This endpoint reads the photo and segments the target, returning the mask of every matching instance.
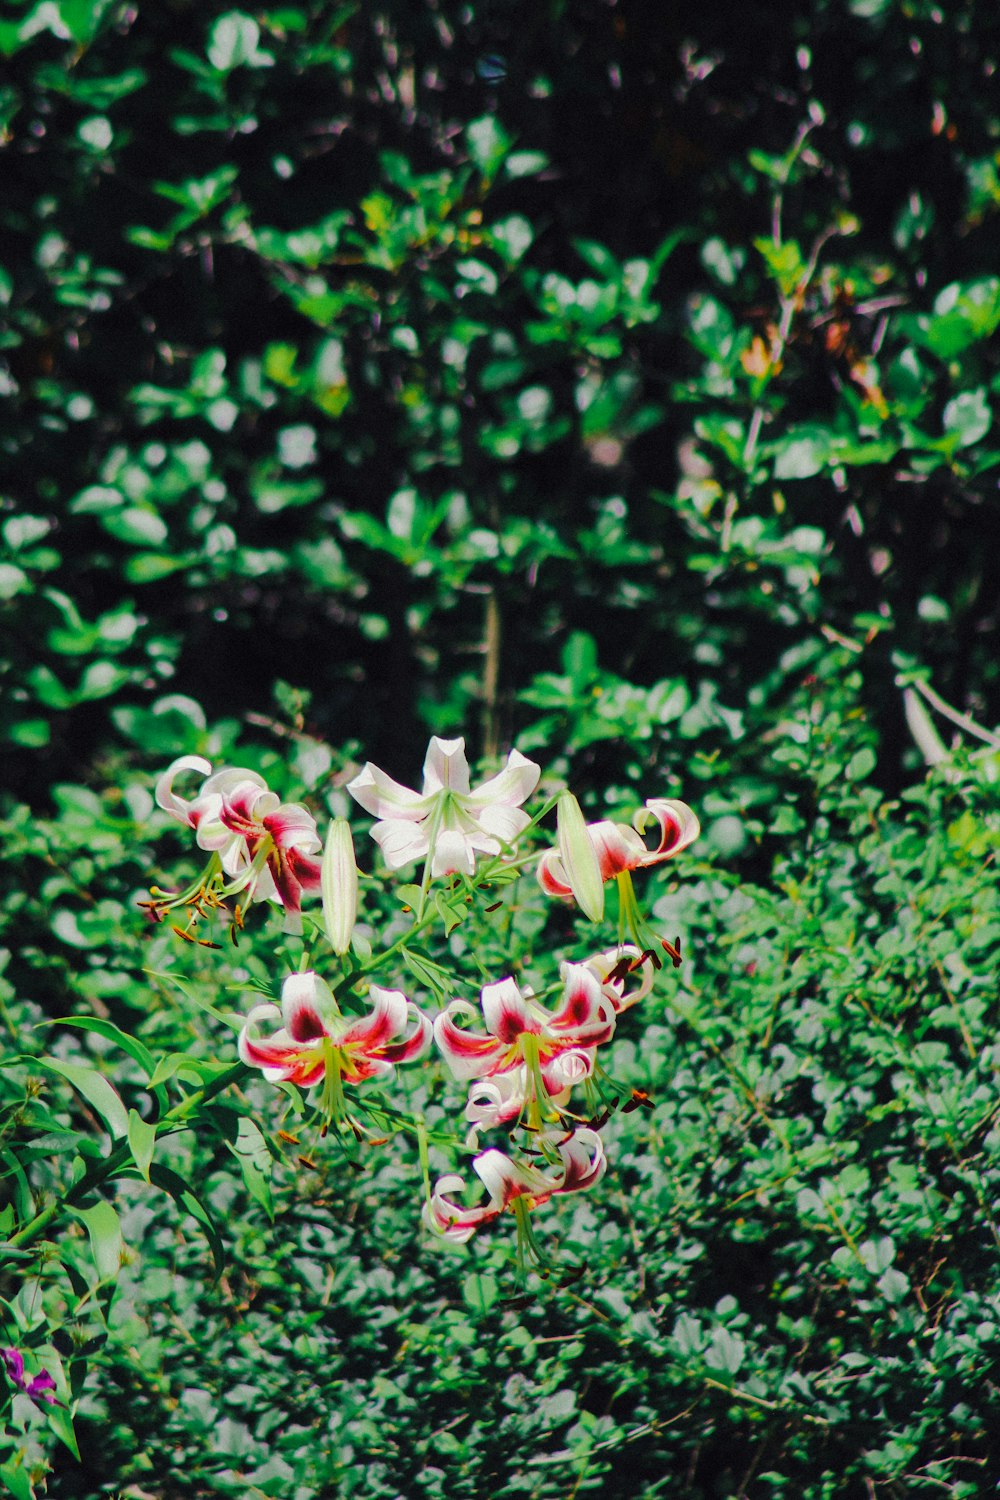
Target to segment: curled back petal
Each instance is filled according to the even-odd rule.
[[[533,1086],[525,1066],[471,1083],[465,1110],[465,1119],[475,1128],[469,1139],[474,1141],[476,1132],[508,1123],[520,1116],[528,1101]]]
[[[437,1016],[434,1023],[434,1038],[454,1076],[461,1081],[480,1077],[490,1073],[503,1060],[504,1048],[494,1036],[484,1036],[459,1026],[454,1018],[459,1015],[477,1015],[476,1009],[459,999],[451,1003],[446,1010]]]
[[[479,1225],[497,1216],[501,1210],[489,1204],[475,1208],[466,1208],[454,1202],[449,1195],[465,1190],[465,1180],[455,1174],[449,1174],[439,1179],[429,1201],[424,1204],[422,1216],[426,1226],[454,1243],[463,1243],[472,1237]]]
[[[537,869],[537,877],[542,889],[547,895],[560,899],[572,901],[573,897],[572,889],[567,880],[563,866],[557,850],[551,849],[542,856]]]
[[[369,1016],[345,1024],[338,1038],[338,1045],[345,1050],[369,1053],[382,1051],[392,1039],[405,1031],[409,1003],[403,993],[397,990],[388,990],[372,985],[369,992],[373,1005]]]
[[[541,1075],[549,1095],[558,1103],[564,1102],[572,1087],[592,1075],[595,1058],[595,1048],[574,1047],[561,1052],[541,1065]]]
[[[613,1035],[615,1024],[614,1008],[609,998],[605,995],[595,974],[585,964],[563,963],[560,971],[564,981],[564,994],[561,1008],[548,1020],[549,1031],[570,1034],[589,1045],[600,1045]]]
[[[618,947],[606,950],[585,960],[585,965],[597,978],[605,995],[609,998],[618,1013],[629,1008],[645,997],[652,987],[654,978],[654,969],[650,963],[644,961],[640,949],[633,944],[623,944]],[[627,988],[634,975],[636,980],[632,989]]]
[[[173,781],[180,774],[186,771],[195,771],[204,778],[210,775],[212,768],[210,762],[199,756],[193,755],[186,755],[175,759],[157,781],[155,789],[155,800],[158,806],[182,823],[190,824],[189,813],[192,803],[178,796],[173,790]]]
[[[396,1064],[413,1060],[424,1054],[430,1045],[433,1035],[433,1022],[410,1001],[409,1010],[415,1021],[414,1030],[401,1041],[390,1044],[383,1049],[383,1054],[388,1062]]]
[[[694,811],[683,801],[670,799],[649,799],[635,815],[633,825],[638,833],[643,833],[652,819],[657,823],[659,830],[659,845],[655,850],[647,851],[641,863],[652,864],[671,858],[696,839],[700,833],[700,823]]]
[[[600,1180],[606,1171],[607,1163],[601,1139],[597,1132],[587,1128],[582,1128],[575,1131],[569,1140],[559,1145],[559,1152],[563,1165],[563,1180],[557,1191],[567,1192],[587,1189]]]

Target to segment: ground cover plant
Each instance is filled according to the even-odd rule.
[[[1000,1347],[997,1088],[997,517],[998,137],[992,7],[895,0],[688,9],[623,0],[258,6],[18,0],[0,15],[1,390],[0,727],[4,758],[0,924],[2,1218],[0,1483],[14,1496],[657,1496],[968,1496],[994,1491]]]

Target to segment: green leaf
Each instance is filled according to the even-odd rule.
[[[249,62],[255,57],[260,34],[259,26],[252,17],[240,12],[230,12],[217,19],[210,32],[207,55],[211,65],[219,71],[225,72]]]
[[[104,1122],[115,1139],[126,1138],[128,1130],[128,1113],[120,1096],[109,1080],[92,1068],[84,1065],[43,1057],[37,1060],[37,1064],[58,1074],[71,1084],[91,1106]]]
[[[866,779],[876,766],[876,753],[869,747],[863,747],[852,755],[845,769],[845,775],[848,780],[855,781]]]
[[[226,1265],[226,1255],[223,1239],[213,1216],[203,1202],[178,1173],[160,1163],[153,1162],[150,1168],[150,1178],[153,1184],[167,1192],[179,1206],[196,1220],[204,1232],[213,1255],[216,1281],[224,1273]]]
[[[104,1199],[88,1207],[71,1206],[72,1213],[84,1222],[88,1231],[94,1262],[101,1282],[115,1280],[120,1268],[124,1246],[118,1214],[110,1203]]]
[[[249,1193],[263,1208],[269,1219],[273,1222],[274,1213],[270,1182],[273,1163],[271,1154],[266,1141],[256,1124],[246,1117],[240,1117],[236,1144],[226,1143],[238,1160],[243,1179]]]
[[[801,479],[814,476],[822,470],[828,460],[830,449],[829,440],[824,435],[812,434],[788,439],[776,447],[774,474],[777,479]]]
[[[510,148],[510,137],[496,118],[492,116],[485,116],[471,122],[466,129],[466,144],[470,157],[484,177],[492,177]]]
[[[147,1182],[150,1181],[150,1166],[155,1148],[156,1130],[155,1124],[145,1121],[134,1109],[130,1109],[128,1116],[128,1143],[138,1169]]]
[[[958,448],[969,446],[983,437],[991,426],[992,417],[985,389],[981,387],[960,393],[945,406],[943,414],[943,424],[945,431],[951,438],[953,447]]]
[[[27,1471],[22,1460],[25,1455],[20,1454],[0,1464],[0,1480],[4,1488],[4,1492],[10,1496],[12,1500],[35,1500],[35,1494]]]
[[[44,1025],[60,1025],[91,1032],[99,1035],[121,1047],[143,1070],[148,1080],[153,1071],[154,1065],[154,1057],[140,1040],[121,1030],[112,1022],[96,1016],[64,1017],[57,1021],[40,1023]]]

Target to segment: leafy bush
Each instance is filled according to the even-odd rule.
[[[12,1056],[0,1083],[7,1234],[108,1158],[100,1077],[144,1120],[144,1054],[189,1056],[188,1071],[161,1080],[169,1105],[209,1089],[197,1130],[165,1142],[159,1191],[135,1179],[90,1197],[4,1270],[6,1337],[25,1336],[25,1382],[48,1367],[75,1420],[13,1384],[3,1481],[18,1500],[48,1494],[478,1494],[977,1495],[995,1481],[995,1083],[996,602],[997,186],[992,9],[859,0],[674,16],[632,0],[561,5],[200,6],[25,0],[0,20],[4,332],[0,724],[6,761],[0,997]],[[623,818],[648,795],[687,797],[704,825],[679,883],[650,872],[657,931],[681,939],[682,966],[618,1028],[623,1079],[655,1104],[610,1119],[614,1212],[580,1199],[553,1216],[566,1265],[515,1302],[501,1236],[442,1253],[416,1237],[408,1159],[347,1168],[330,1141],[299,1163],[262,1084],[223,1085],[234,1058],[214,953],[143,925],[135,901],[175,877],[151,798],[152,776],[182,753],[253,766],[283,796],[341,816],[361,744],[381,765],[415,765],[427,734],[463,733],[489,763],[513,741],[579,790],[589,817]],[[480,932],[481,957],[525,975],[569,936],[522,880],[516,941]],[[256,938],[225,955],[232,985],[276,983]],[[262,1179],[252,1121],[270,1142],[271,1180]]]

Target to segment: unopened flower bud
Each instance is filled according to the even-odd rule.
[[[322,906],[325,930],[335,953],[342,955],[349,952],[357,914],[358,900],[358,874],[350,826],[346,819],[336,818],[330,823],[321,868]]]
[[[559,797],[557,811],[558,849],[560,859],[573,895],[581,910],[594,922],[600,921],[604,913],[604,891],[598,856],[589,834],[580,805],[574,795],[566,789]]]

